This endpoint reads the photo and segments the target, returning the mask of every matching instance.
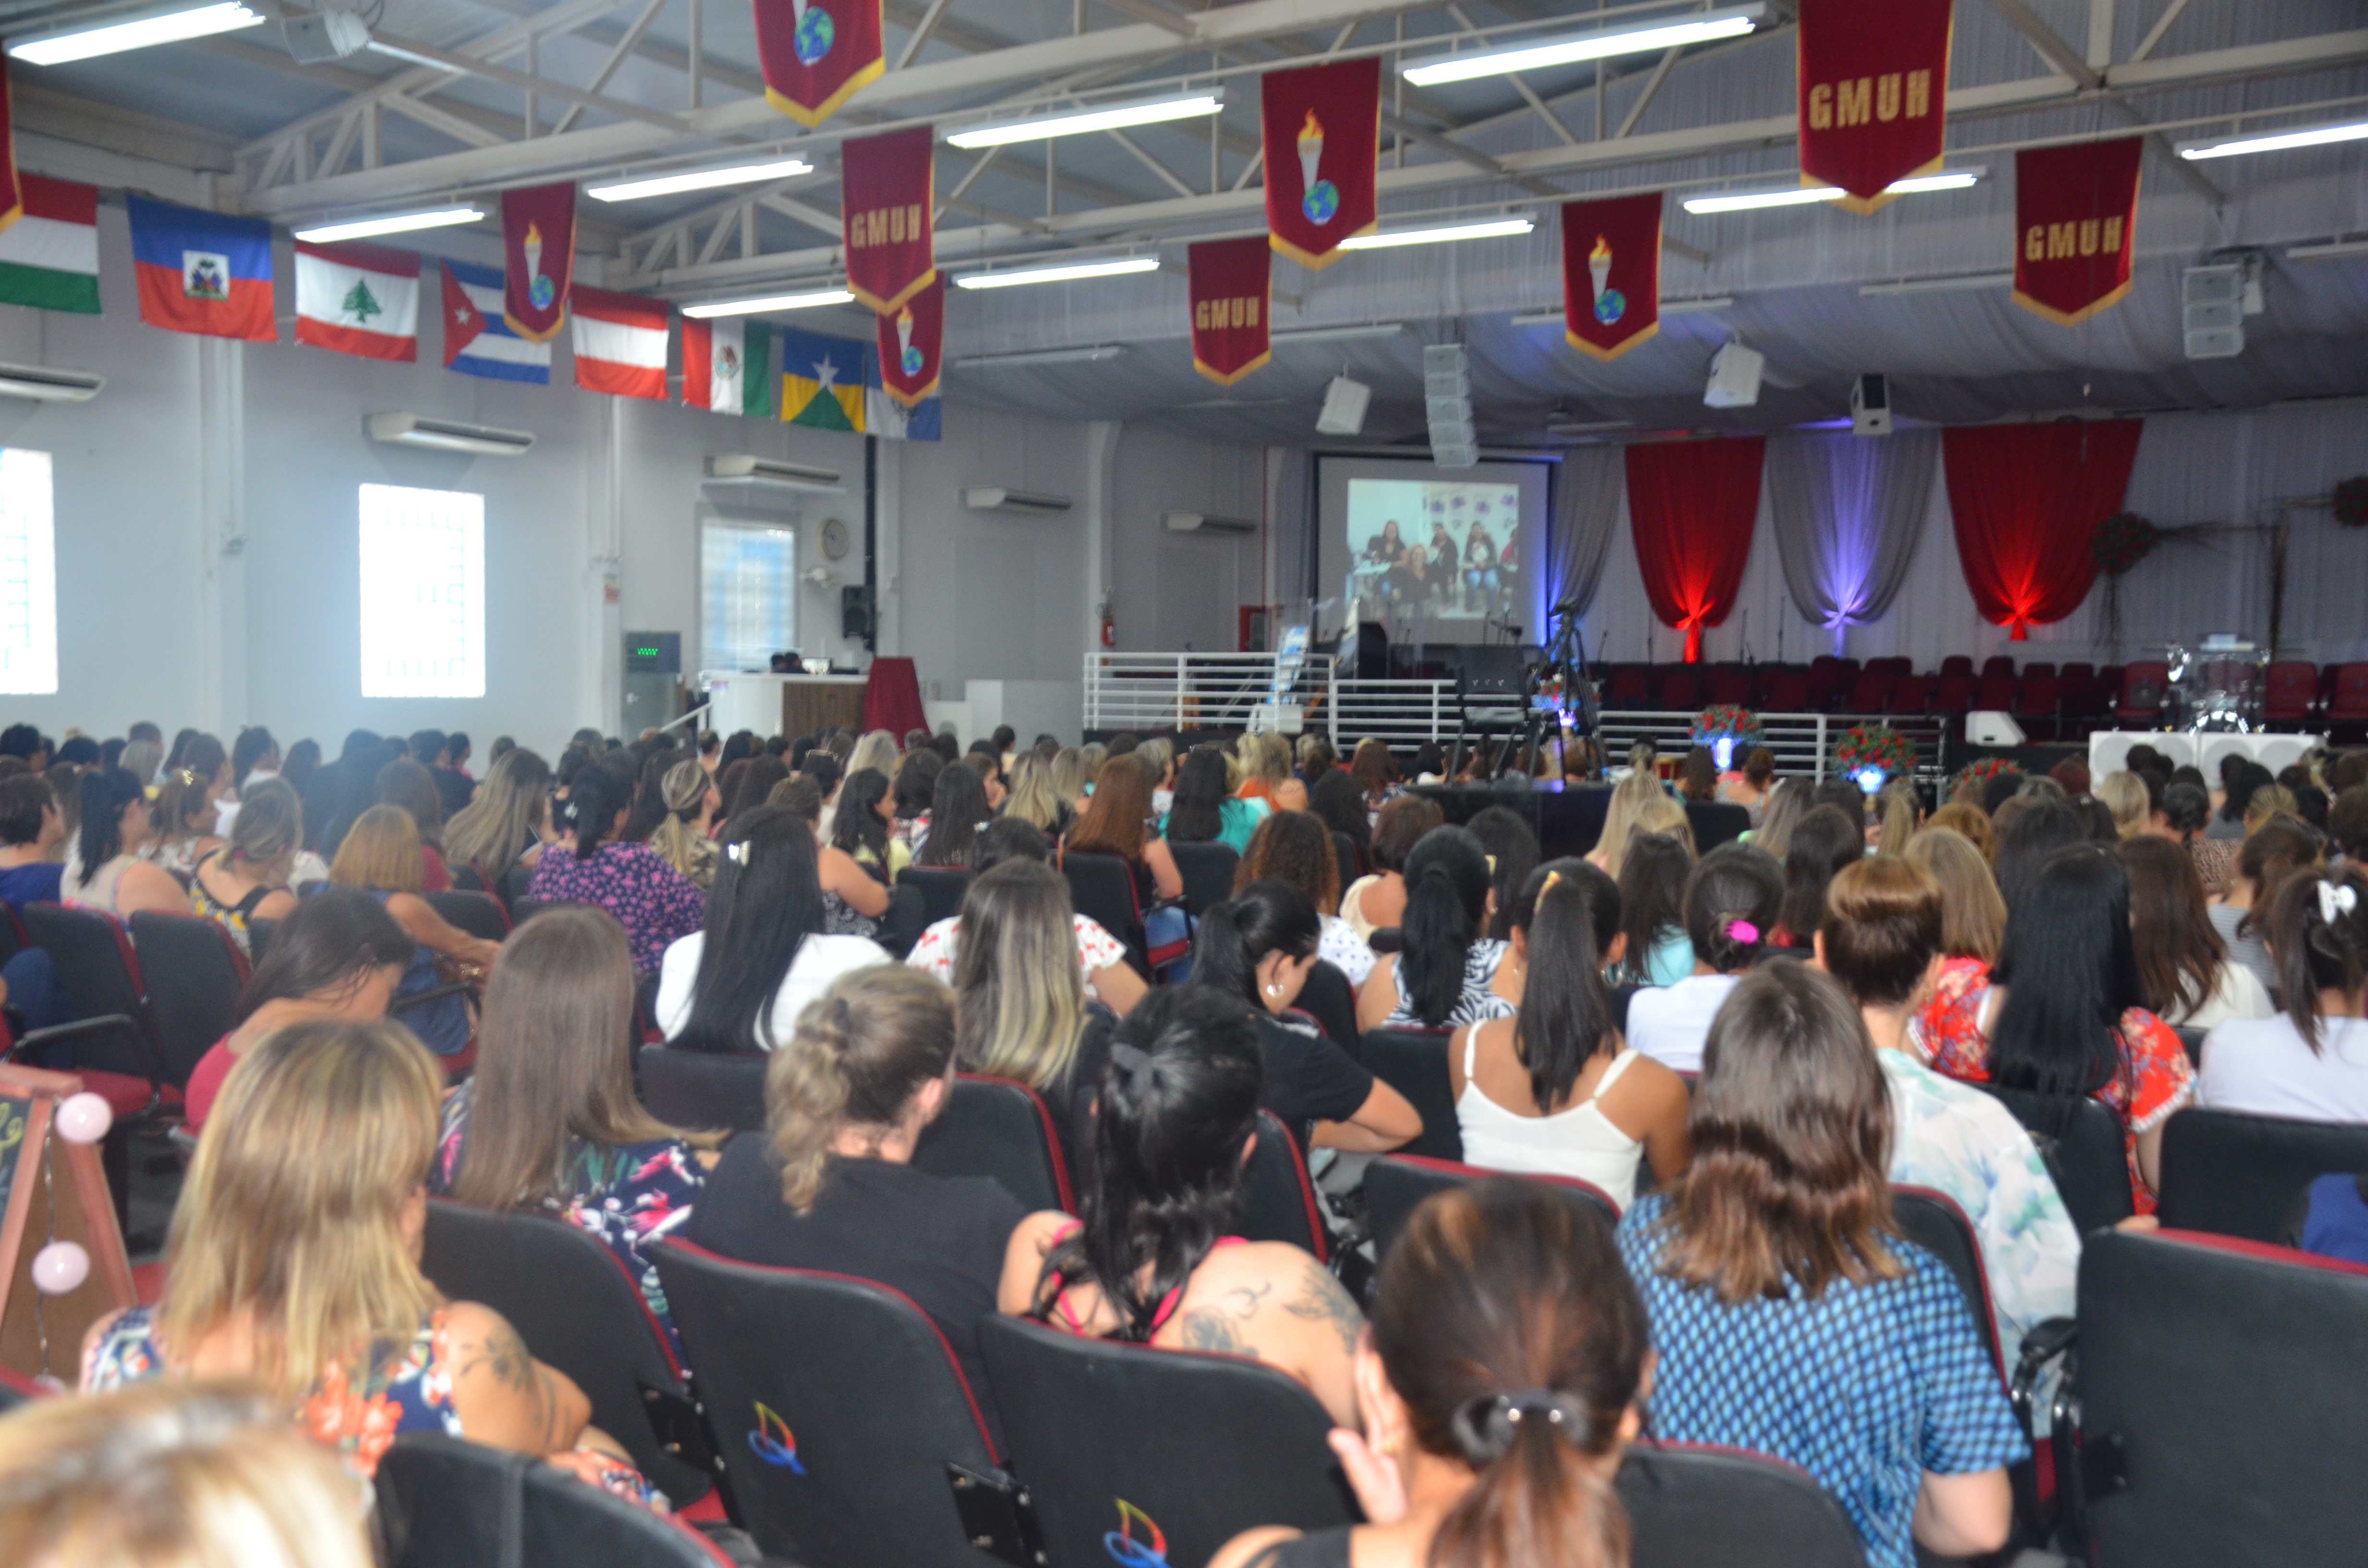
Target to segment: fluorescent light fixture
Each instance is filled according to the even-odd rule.
[[[1521,72],[1637,52],[1656,51],[1739,36],[1752,31],[1766,7],[1756,4],[1641,27],[1594,31],[1554,41],[1486,52],[1433,59],[1403,67],[1404,79],[1419,85],[1429,85]]]
[[[793,157],[772,162],[678,173],[586,187],[586,195],[606,202],[620,202],[710,188],[792,177],[814,172],[814,165],[800,158]]]
[[[1835,187],[1800,187],[1773,190],[1712,195],[1685,199],[1683,205],[1688,213],[1707,214],[1818,203],[1837,199],[1847,193]],[[1976,183],[1984,170],[1969,169],[1901,179],[1885,187],[1885,194],[1893,196],[1966,188]]]
[[[1736,301],[1733,296],[1664,299],[1658,304],[1658,314],[1663,317],[1691,313],[1705,313],[1732,308]],[[1561,327],[1566,326],[1566,315],[1561,309],[1515,315],[1509,324],[1518,328]]]
[[[486,214],[472,206],[319,225],[294,231],[294,239],[311,243],[328,243],[473,222],[483,219]]]
[[[701,319],[791,311],[848,303],[855,298],[848,290],[833,289],[799,293],[703,303],[683,307],[682,314],[694,319]]]
[[[1859,289],[1861,297],[1880,297],[1948,291],[1975,290],[2010,287],[2013,281],[2012,272],[2001,272],[1950,276],[1866,284]]]
[[[262,24],[267,17],[234,0],[176,10],[13,41],[6,50],[10,56],[41,65],[51,65],[212,35]]]
[[[950,144],[968,150],[1060,136],[1096,132],[1215,114],[1223,108],[1224,97],[1220,91],[1051,115],[949,132],[946,139]]]
[[[1404,330],[1404,323],[1380,324],[1313,327],[1271,332],[1270,344],[1283,345],[1382,339],[1400,335]]]
[[[2368,254],[2368,240],[2360,240],[2308,244],[2289,247],[2284,253],[2284,258],[2291,261],[2333,259]]]
[[[957,369],[989,369],[1009,367],[1033,367],[1103,361],[1120,357],[1126,352],[1125,346],[1119,344],[1105,344],[1087,347],[973,357],[956,359],[953,363]]]
[[[369,51],[451,74],[466,74],[462,69],[445,60],[440,60],[373,38],[367,46]]]
[[[954,278],[957,287],[968,290],[1000,288],[1133,274],[1156,270],[1159,264],[1156,257],[1144,256],[973,274]]]
[[[2181,158],[2196,161],[2322,145],[2368,138],[2368,119],[2342,124],[2305,128],[2293,131],[2214,142],[2182,143],[2177,149]]]
[[[1339,242],[1339,250],[1361,250],[1528,234],[1534,229],[1534,220],[1525,214],[1493,220],[1426,228],[1391,231],[1352,236]]]

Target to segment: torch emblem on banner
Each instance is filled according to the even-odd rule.
[[[1599,322],[1608,325],[1617,323],[1626,312],[1626,301],[1621,291],[1607,287],[1612,262],[1612,250],[1604,235],[1599,234],[1588,256],[1588,267],[1594,300],[1593,313]]]
[[[900,311],[895,320],[895,325],[899,347],[899,363],[905,375],[908,377],[919,376],[925,367],[925,355],[911,343],[915,324],[912,310],[907,306]]]
[[[555,298],[555,286],[540,267],[543,244],[539,226],[530,222],[522,247],[529,281],[528,292],[531,302],[539,309],[548,309]]]
[[[1323,126],[1311,108],[1295,142],[1303,176],[1303,212],[1309,222],[1321,225],[1330,221],[1338,210],[1339,193],[1332,182],[1318,177],[1320,162],[1325,141]]]
[[[794,15],[792,47],[799,62],[808,67],[814,66],[829,53],[835,39],[835,24],[829,12],[811,4],[811,0],[792,0]]]

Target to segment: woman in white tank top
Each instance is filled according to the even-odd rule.
[[[1656,1182],[1667,1182],[1684,1169],[1689,1158],[1686,1122],[1690,1101],[1682,1078],[1660,1063],[1622,1046],[1612,1026],[1585,893],[1556,872],[1543,870],[1525,942],[1531,958],[1528,984],[1518,1017],[1471,1024],[1452,1039],[1449,1065],[1466,1163],[1489,1170],[1576,1177],[1602,1189],[1624,1211],[1634,1198],[1640,1158],[1651,1160]]]

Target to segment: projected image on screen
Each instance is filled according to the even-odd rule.
[[[1347,532],[1360,619],[1479,621],[1505,618],[1520,600],[1520,486],[1505,483],[1359,478],[1348,483]]]

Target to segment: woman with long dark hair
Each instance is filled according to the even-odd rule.
[[[1358,1028],[1442,1028],[1513,1015],[1520,994],[1520,976],[1507,965],[1508,943],[1486,936],[1493,894],[1490,868],[1477,839],[1462,828],[1440,828],[1424,836],[1406,858],[1404,874],[1406,894],[1399,951],[1381,958],[1358,995]]]
[[[1383,808],[1373,826],[1367,861],[1371,869],[1342,892],[1339,913],[1360,937],[1370,941],[1375,931],[1397,926],[1403,919],[1408,892],[1403,871],[1417,844],[1444,822],[1443,811],[1437,801],[1419,795],[1400,795]]]
[[[1330,832],[1347,835],[1355,851],[1355,865],[1341,867],[1343,880],[1351,880],[1354,870],[1371,861],[1372,817],[1366,807],[1365,792],[1354,776],[1339,767],[1326,769],[1310,788],[1310,812]]]
[[[1115,855],[1126,862],[1135,881],[1138,906],[1145,908],[1159,901],[1179,899],[1183,893],[1182,879],[1167,843],[1150,833],[1149,785],[1141,764],[1130,756],[1107,759],[1097,774],[1092,797],[1064,844],[1067,852]]]
[[[889,961],[888,953],[868,939],[827,931],[813,833],[804,820],[784,806],[752,807],[731,821],[718,857],[716,883],[707,905],[705,927],[674,941],[664,952],[655,1012],[659,1027],[676,1048],[726,1052],[775,1050],[791,1040],[802,1008],[848,971]]]
[[[1839,807],[1819,804],[1805,813],[1795,827],[1783,862],[1784,892],[1775,939],[1778,945],[1806,949],[1822,918],[1826,888],[1837,871],[1865,858],[1863,820],[1853,820]]]
[[[1893,1216],[1887,1175],[1893,1123],[1886,1085],[1856,1010],[1834,981],[1802,963],[1774,962],[1737,985],[1712,1028],[1690,1122],[1693,1165],[1676,1184],[1639,1199],[1620,1225],[1621,1251],[1646,1304],[1653,1343],[1662,1351],[1651,1399],[1656,1435],[1665,1439],[1747,1447],[1805,1468],[1843,1506],[1874,1568],[1914,1568],[1917,1544],[1943,1558],[1995,1551],[2008,1538],[2013,1505],[2005,1469],[2030,1453],[1961,1289],[1945,1265],[1903,1236]],[[1832,1399],[1839,1387],[1884,1390],[1881,1399]]]
[[[1489,806],[1474,813],[1463,826],[1479,841],[1490,865],[1493,908],[1487,934],[1501,940],[1509,937],[1509,914],[1514,898],[1542,858],[1542,847],[1535,830],[1521,813],[1504,806]]]
[[[1695,957],[1691,973],[1668,986],[1639,990],[1629,1004],[1627,1041],[1642,1052],[1680,1074],[1698,1073],[1711,1023],[1741,978],[1767,954],[1782,892],[1782,872],[1770,857],[1753,846],[1731,843],[1702,858],[1689,876],[1684,895],[1685,926]]]
[[[2321,851],[2318,840],[2299,823],[2290,819],[2269,822],[2245,839],[2227,861],[2224,891],[2207,904],[2207,917],[2223,938],[2235,960],[2247,966],[2274,996],[2282,982],[2280,967],[2265,941],[2269,904],[2277,888],[2296,870],[2317,866]]]
[[[122,769],[93,769],[78,779],[80,819],[76,856],[62,881],[63,901],[71,906],[92,909],[122,918],[142,911],[182,915],[191,914],[186,892],[169,872],[141,857],[151,837],[151,820],[145,790],[135,777]]]
[[[608,910],[624,926],[632,948],[637,974],[655,972],[672,943],[700,929],[707,902],[700,890],[646,845],[616,841],[628,810],[633,780],[612,767],[595,764],[576,776],[565,803],[567,834],[564,841],[540,857],[529,894],[542,902],[594,903]]]
[[[2205,1041],[2197,1099],[2201,1105],[2259,1115],[2357,1123],[2368,1121],[2368,874],[2350,863],[2339,870],[2297,870],[2280,884],[2267,905],[2269,942],[2281,973],[2284,1011],[2260,1020],[2230,1020],[2214,1028]]]
[[[1229,788],[1225,756],[1220,747],[1205,742],[1191,748],[1178,765],[1169,812],[1160,820],[1160,835],[1170,843],[1225,842],[1239,855],[1247,853],[1253,834],[1273,810],[1267,801],[1238,798]]]
[[[914,851],[914,864],[928,867],[968,868],[975,861],[978,835],[996,816],[981,775],[967,766],[950,766],[939,772],[935,788],[928,834],[920,838]]]
[[[1013,1239],[1014,1256],[1030,1247],[1042,1263],[1028,1312],[1053,1325],[1081,1335],[1244,1355],[1267,1362],[1307,1385],[1337,1424],[1350,1425],[1357,1417],[1351,1358],[1364,1322],[1353,1301],[1320,1263],[1291,1244],[1249,1242],[1232,1235],[1247,1154],[1254,1143],[1264,1066],[1256,1020],[1247,1006],[1201,984],[1159,989],[1121,1024],[1099,1091],[1078,1222],[1046,1214],[1030,1218]]]
[[[1468,1568],[1624,1568],[1630,1560],[1624,1515],[1611,1487],[1626,1445],[1639,1433],[1651,1359],[1644,1307],[1609,1232],[1536,1184],[1501,1179],[1439,1193],[1419,1205],[1383,1264],[1368,1338],[1355,1353],[1360,1426],[1330,1437],[1369,1523],[1305,1534],[1274,1526],[1240,1534],[1211,1559],[1211,1568],[1405,1568],[1431,1563]]]
[[[1645,834],[1632,838],[1618,876],[1622,932],[1627,940],[1613,978],[1621,984],[1648,987],[1673,985],[1693,973],[1696,956],[1686,930],[1684,895],[1695,858],[1684,839],[1673,834]]]
[[[2130,882],[2134,949],[2144,1006],[2174,1027],[2208,1029],[2229,1018],[2268,1018],[2276,1011],[2266,989],[2249,969],[2234,960],[2210,919],[2202,875],[2184,847],[2169,838],[2142,833],[2122,839],[2117,850]]]

